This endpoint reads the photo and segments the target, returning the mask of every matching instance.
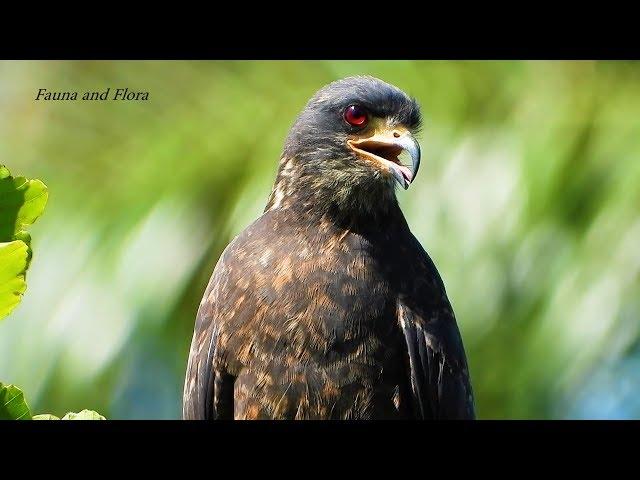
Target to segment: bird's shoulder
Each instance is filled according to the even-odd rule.
[[[327,282],[334,282],[351,261],[357,263],[358,253],[361,245],[359,239],[333,227],[330,223],[307,218],[294,211],[276,209],[265,212],[235,237],[223,251],[214,269],[202,300],[198,317],[220,316],[221,321],[245,310],[257,309],[263,304],[271,306],[285,302],[295,293],[315,282],[322,282],[323,275]],[[225,308],[219,313],[218,308]]]

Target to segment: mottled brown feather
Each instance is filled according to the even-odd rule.
[[[301,217],[293,208],[268,210],[229,245],[217,264],[199,309],[185,388],[184,418],[295,418],[299,419],[438,418],[469,418],[473,416],[472,399],[464,353],[453,314],[436,269],[408,229],[401,214],[385,218],[385,229],[339,226],[324,217]],[[233,398],[233,408],[222,408],[218,398]],[[233,389],[233,394],[218,392],[218,388]],[[213,396],[206,392],[215,385]]]

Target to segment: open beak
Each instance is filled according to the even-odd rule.
[[[350,139],[346,141],[351,149],[364,159],[376,162],[388,170],[403,188],[406,190],[417,174],[420,162],[420,145],[407,129],[401,128],[379,130],[372,136],[366,138]],[[403,164],[399,157],[404,150],[409,153],[411,160],[411,165]]]

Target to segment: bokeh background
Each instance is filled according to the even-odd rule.
[[[180,418],[183,379],[197,305],[218,257],[228,242],[262,212],[271,188],[283,140],[295,116],[318,87],[351,74],[370,74],[395,84],[417,98],[423,107],[422,168],[415,184],[398,195],[412,229],[439,267],[455,310],[467,350],[480,418],[640,418],[640,64],[636,62],[256,61],[231,62],[49,61],[45,62],[0,62],[0,159],[14,174],[44,180],[51,193],[45,215],[31,228],[34,252],[25,299],[13,314],[0,323],[0,381],[21,385],[35,413],[95,409],[110,418]],[[42,86],[53,91],[125,88],[151,93],[148,102],[35,102],[35,95]]]

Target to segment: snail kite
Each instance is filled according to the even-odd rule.
[[[462,340],[445,289],[433,262],[410,231],[396,198],[395,185],[407,188],[414,180],[420,163],[420,148],[414,136],[420,124],[419,104],[395,87],[373,77],[359,76],[339,80],[324,87],[313,96],[295,122],[285,142],[275,183],[264,213],[228,245],[214,269],[197,314],[184,388],[183,419],[474,419],[474,402]]]

